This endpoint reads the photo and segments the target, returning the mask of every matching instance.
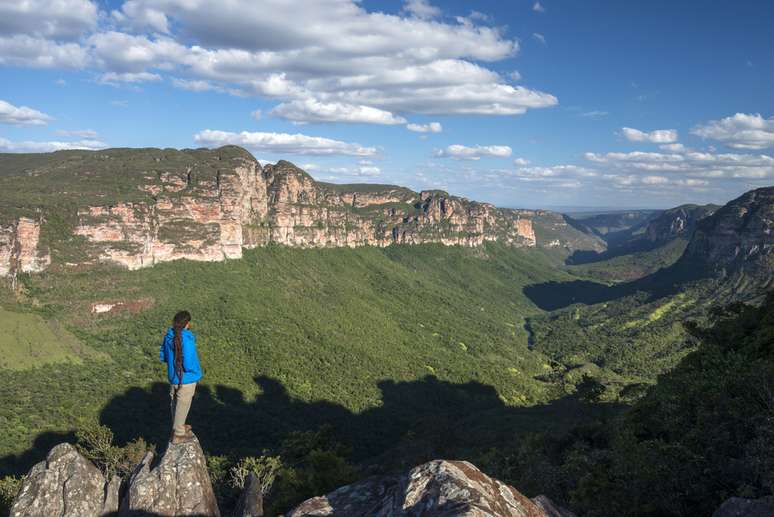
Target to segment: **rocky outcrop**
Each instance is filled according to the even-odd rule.
[[[41,222],[30,218],[21,217],[11,224],[4,226],[0,225],[0,276],[12,276],[18,273],[40,272],[50,264],[50,254],[40,244]]]
[[[513,488],[483,473],[469,462],[436,460],[419,466],[402,476],[377,477],[339,488],[328,495],[309,499],[288,513],[287,517],[325,516],[352,517],[366,515],[376,517],[424,515],[429,517],[442,516],[497,517],[547,517],[557,515],[564,517],[572,517],[572,513],[551,513]],[[544,497],[540,500],[550,502],[550,508],[559,508]]]
[[[10,517],[93,517],[107,515],[117,510],[118,484],[114,481],[107,486],[103,475],[91,462],[86,459],[70,444],[64,443],[53,448],[45,460],[33,466],[25,479],[19,494],[15,500],[10,512]]]
[[[713,513],[712,517],[769,517],[774,516],[774,501],[761,499],[750,499],[734,497],[728,499]]]
[[[736,291],[746,291],[753,288],[762,292],[771,287],[774,282],[772,276],[774,269],[774,187],[767,187],[751,191],[732,201],[698,223],[695,231],[681,260],[693,265],[704,268],[716,276],[730,280],[727,285],[733,285]]]
[[[651,242],[665,242],[678,237],[690,238],[698,222],[714,213],[719,207],[715,205],[683,205],[663,211],[656,217],[648,223],[644,233],[646,238]]]
[[[154,467],[154,453],[148,452],[129,478],[124,480],[115,475],[107,484],[102,473],[70,444],[60,444],[51,450],[46,460],[34,466],[28,474],[11,510],[11,517],[99,517],[180,516],[219,517],[220,513],[209,476],[204,455],[197,439],[175,445],[171,444]],[[394,517],[419,515],[428,516],[513,517],[576,517],[573,513],[556,505],[543,495],[531,500],[513,488],[483,473],[469,462],[436,460],[416,467],[404,475],[375,477],[340,488],[328,495],[309,499],[287,513],[285,517],[320,516],[357,517],[363,516]],[[263,515],[263,494],[259,479],[253,474],[249,474],[233,514],[237,517],[259,517]],[[123,495],[119,503],[119,494],[122,489]]]
[[[263,508],[263,496],[262,487],[259,478],[252,472],[247,475],[243,490],[238,500],[233,513],[233,517],[261,517],[264,515]]]
[[[98,253],[98,260],[116,263],[134,269],[177,259],[216,261],[241,257],[243,249],[274,243],[295,247],[329,247],[384,246],[394,243],[418,244],[430,242],[475,246],[489,240],[502,240],[512,245],[534,246],[536,242],[530,220],[522,217],[515,211],[500,210],[491,205],[476,203],[437,192],[416,193],[393,186],[360,186],[364,191],[317,182],[304,171],[285,161],[263,167],[248,155],[239,155],[218,169],[214,179],[206,175],[166,174],[159,177],[161,184],[151,183],[141,186],[141,190],[153,193],[154,199],[148,202],[84,207],[78,212],[79,222],[74,233],[86,238]]]
[[[126,517],[151,514],[155,516],[180,516],[219,517],[220,513],[217,504],[207,469],[205,457],[197,438],[176,445],[170,444],[156,467],[150,468],[155,455],[149,451],[128,480],[128,486],[120,506],[119,516]]]
[[[77,151],[34,156],[35,168],[26,161],[0,178],[0,206],[16,206],[27,202],[27,198],[14,198],[15,184],[40,185],[40,207],[21,207],[28,210],[40,209],[43,222],[47,214],[54,215],[58,225],[52,237],[61,241],[52,260],[57,267],[70,267],[106,261],[135,269],[178,259],[217,261],[241,257],[244,249],[274,243],[295,247],[346,247],[433,243],[476,247],[488,241],[499,241],[512,246],[582,246],[587,237],[577,231],[572,243],[564,237],[565,227],[549,231],[551,238],[544,240],[534,224],[551,213],[499,208],[437,191],[416,192],[392,185],[337,185],[318,182],[288,161],[263,166],[244,149],[230,146],[214,150],[111,149],[97,152]],[[27,217],[0,227],[0,277],[19,271],[34,272],[46,268],[52,259],[39,247],[41,223]],[[67,185],[68,191],[56,191],[50,184]],[[0,220],[9,221],[9,214],[0,213]]]

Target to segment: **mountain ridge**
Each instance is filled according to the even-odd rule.
[[[262,166],[249,152],[233,145],[214,149],[108,149],[100,151],[70,151],[16,156],[0,155],[0,253],[0,277],[23,272],[38,272],[54,267],[73,267],[107,261],[133,270],[176,259],[216,261],[242,257],[242,249],[274,243],[295,247],[352,247],[372,245],[439,243],[447,245],[478,246],[487,241],[498,241],[512,246],[602,250],[602,241],[568,226],[560,214],[537,210],[506,209],[433,190],[416,192],[404,187],[388,185],[338,185],[316,181],[306,172],[285,160]]]

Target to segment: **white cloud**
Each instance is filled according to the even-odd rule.
[[[19,125],[45,125],[54,119],[46,114],[37,110],[24,106],[15,106],[3,100],[0,100],[0,123]]]
[[[89,129],[83,130],[56,130],[57,135],[69,137],[75,137],[87,140],[95,140],[98,138],[98,134],[96,131]]]
[[[659,145],[659,148],[665,151],[676,153],[684,152],[688,150],[683,144],[679,143],[674,143],[670,144],[665,144]]]
[[[482,157],[509,157],[512,153],[512,149],[508,146],[495,145],[470,147],[458,144],[448,145],[445,149],[439,149],[434,152],[434,156],[439,157],[449,157],[460,160],[478,160]]]
[[[523,167],[529,165],[530,161],[524,158],[520,157],[514,160],[514,164],[520,167]]]
[[[0,151],[14,153],[32,153],[49,152],[61,150],[76,149],[96,150],[108,147],[104,142],[93,140],[84,140],[68,142],[60,141],[24,141],[16,142],[0,137]]]
[[[124,108],[128,108],[130,103],[126,100],[112,100],[114,101],[110,101],[110,104],[115,107]]]
[[[99,82],[105,84],[116,85],[120,83],[134,83],[158,81],[162,80],[161,76],[157,74],[148,72],[125,72],[123,73],[109,72],[101,75],[99,78]]]
[[[412,0],[405,5],[406,16],[368,11],[356,0],[308,0],[300,10],[293,3],[264,0],[235,0],[219,4],[186,0],[128,0],[102,19],[99,28],[92,22],[81,24],[76,43],[45,39],[56,31],[21,31],[4,37],[0,31],[0,63],[21,66],[88,68],[98,72],[108,84],[154,80],[171,74],[173,86],[194,91],[217,91],[238,95],[258,95],[280,100],[276,114],[286,114],[297,122],[326,121],[395,123],[409,113],[450,114],[518,115],[528,110],[557,105],[555,96],[523,87],[512,87],[500,74],[479,64],[511,58],[519,51],[518,41],[504,37],[502,29],[479,24],[487,17],[474,13],[460,22],[442,21],[440,9],[423,0]],[[60,0],[75,5],[89,0]]]
[[[617,174],[649,174],[656,173],[703,178],[729,179],[738,178],[774,178],[774,158],[768,155],[736,154],[690,151],[678,153],[661,153],[636,151],[627,153],[612,152],[604,154],[586,153],[585,158],[591,162],[605,168],[606,172],[613,172]]]
[[[639,142],[646,142],[664,144],[673,143],[677,141],[678,137],[677,131],[673,129],[666,129],[656,130],[648,132],[644,132],[633,128],[623,127],[622,132],[625,138],[630,141]]]
[[[522,76],[520,72],[515,70],[508,74],[508,77],[513,81],[517,82],[521,80]]]
[[[251,112],[251,117],[255,120],[261,120],[263,114],[261,109],[257,109]]]
[[[219,87],[214,85],[210,82],[205,80],[189,80],[177,78],[173,78],[171,82],[174,87],[185,90],[194,92],[215,91],[219,90]]]
[[[540,33],[533,33],[532,35],[534,39],[544,45],[546,44],[546,39],[544,35]]]
[[[282,154],[371,156],[376,155],[377,151],[374,147],[365,147],[355,143],[349,143],[333,139],[297,134],[258,132],[248,132],[244,131],[239,133],[206,129],[194,135],[194,139],[197,143],[205,146],[214,147],[231,144],[243,146],[254,150]]]
[[[545,9],[543,5],[538,1],[536,1],[533,5],[532,10],[536,12],[543,13],[545,12]]]
[[[16,35],[9,37],[0,37],[0,65],[21,66],[36,68],[58,68],[63,69],[72,68],[76,69],[85,67],[89,59],[87,49],[76,43],[60,43],[43,38],[24,35]]]
[[[433,6],[426,0],[406,0],[404,7],[404,11],[420,19],[431,19],[440,16],[441,10],[437,7]]]
[[[32,35],[49,38],[64,39],[77,39],[82,33],[95,27],[97,22],[97,5],[89,0],[11,0],[0,2],[0,35]]]
[[[437,122],[431,122],[427,124],[422,124],[410,123],[405,126],[409,131],[423,133],[441,133],[443,129],[441,123]]]
[[[314,99],[308,98],[303,100],[296,100],[286,103],[281,103],[273,109],[270,114],[296,122],[343,122],[391,125],[402,124],[407,121],[403,118],[395,115],[391,112],[364,105],[355,105],[336,102],[321,102]]]
[[[731,148],[757,150],[774,147],[774,117],[766,119],[759,114],[751,114],[738,113],[734,115],[718,120],[714,120],[695,127],[691,132],[699,137],[721,141]]]

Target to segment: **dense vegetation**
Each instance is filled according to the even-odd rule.
[[[621,416],[590,423],[567,432],[536,435],[491,457],[491,468],[506,479],[529,491],[544,491],[564,501],[583,515],[662,516],[710,515],[725,498],[735,496],[755,498],[774,495],[774,294],[770,294],[765,304],[759,308],[737,304],[713,311],[714,325],[708,328],[688,325],[692,338],[700,343],[699,348],[685,357],[675,369],[661,376],[643,398]]]
[[[772,454],[764,440],[772,435],[771,418],[754,421],[728,406],[736,403],[751,415],[755,395],[744,390],[772,359],[731,330],[746,331],[757,344],[771,335],[771,300],[764,310],[734,307],[735,323],[724,321],[706,332],[683,324],[690,319],[705,323],[715,286],[711,280],[689,280],[673,263],[685,243],[678,239],[633,257],[625,254],[594,263],[564,267],[561,249],[516,249],[492,243],[475,249],[435,245],[348,249],[297,250],[274,246],[247,251],[244,259],[219,263],[176,262],[132,272],[103,265],[18,277],[18,292],[0,288],[0,320],[10,325],[0,344],[14,354],[12,368],[0,367],[0,508],[19,487],[19,477],[55,443],[74,440],[105,472],[125,472],[148,446],[162,449],[167,437],[167,387],[158,358],[158,344],[172,314],[183,307],[192,312],[206,378],[199,387],[190,420],[202,440],[220,501],[225,509],[233,503],[248,470],[260,472],[272,514],[362,475],[405,468],[435,457],[464,457],[529,493],[546,492],[586,515],[608,515],[607,500],[620,515],[686,515],[715,506],[720,496],[765,494],[771,492],[770,464],[752,459],[755,454]],[[694,412],[702,393],[689,384],[703,387],[719,410],[711,416],[709,404]],[[588,279],[617,280],[636,277],[669,266],[646,278],[613,285],[599,284]],[[709,444],[710,423],[730,432]],[[97,314],[92,311],[95,302],[115,305],[109,313]],[[651,486],[667,494],[661,501],[648,499]],[[677,368],[652,388],[658,374]],[[702,434],[680,432],[681,427],[701,429]],[[757,317],[768,330],[750,327]],[[701,458],[702,447],[714,447],[713,453]],[[721,388],[711,388],[715,374]],[[741,376],[731,379],[732,366]]]

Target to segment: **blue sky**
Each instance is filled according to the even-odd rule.
[[[337,0],[230,0],[218,3],[195,0],[58,1],[30,0],[26,2],[0,2],[0,152],[49,151],[64,148],[218,146],[229,142],[245,146],[261,161],[288,159],[324,181],[394,183],[416,188],[444,188],[452,193],[507,206],[668,207],[687,202],[724,202],[749,189],[774,183],[774,2],[764,1],[483,1],[476,2],[415,0],[392,2]]]

